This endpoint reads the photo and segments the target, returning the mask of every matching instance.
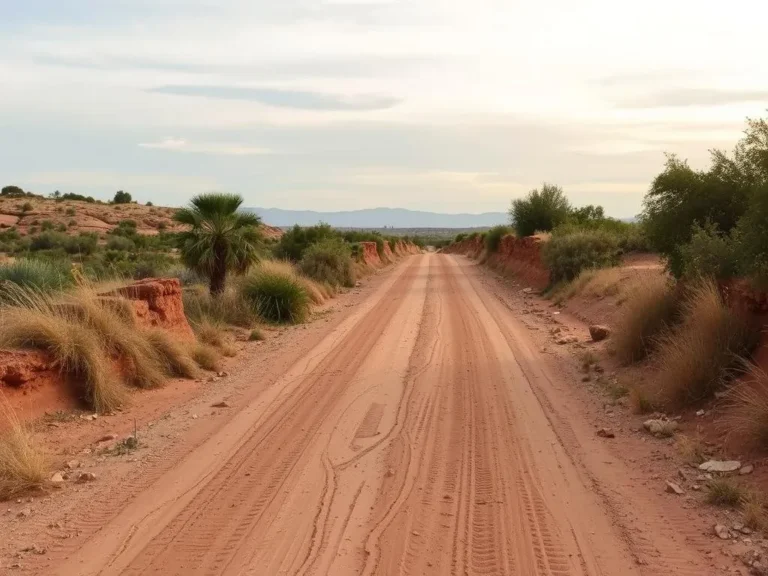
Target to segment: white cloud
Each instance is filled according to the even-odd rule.
[[[190,142],[184,139],[178,138],[167,138],[157,142],[140,143],[139,147],[151,149],[175,152],[233,156],[242,156],[263,155],[272,153],[269,149],[238,144],[219,143],[211,142]]]

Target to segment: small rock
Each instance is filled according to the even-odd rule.
[[[96,476],[94,473],[88,472],[82,472],[78,475],[77,480],[77,482],[80,483],[92,482],[96,480]]]
[[[716,536],[723,540],[728,540],[730,537],[730,533],[727,527],[721,524],[714,525],[714,532]]]
[[[32,512],[33,511],[29,508],[24,508],[17,513],[17,517],[27,517],[31,516]]]
[[[217,408],[227,408],[231,406],[225,401],[221,401],[211,405],[212,407]]]
[[[676,421],[657,419],[650,419],[645,421],[643,425],[645,429],[655,436],[671,436],[677,428],[678,426]]]
[[[741,468],[741,463],[738,461],[726,461],[710,460],[699,465],[699,469],[709,472],[718,472],[722,473],[733,472]]]
[[[389,477],[393,477],[395,474],[394,470],[391,468],[389,468],[386,473],[386,476]]]
[[[701,409],[697,411],[696,414],[697,417],[700,417],[705,415],[705,410]]]
[[[751,464],[750,464],[742,466],[739,470],[739,474],[742,475],[747,475],[752,473],[755,467]]]
[[[71,469],[69,470],[80,468],[81,466],[81,462],[77,460],[71,460],[66,463],[66,468]]]
[[[88,448],[86,448],[81,451],[81,454],[85,455],[89,455],[92,454],[92,449]]]
[[[613,431],[607,428],[601,428],[597,430],[597,436],[605,438],[615,438],[615,435]]]
[[[221,372],[217,372],[217,376],[220,377],[226,377],[230,374],[228,372],[222,371]]]
[[[61,472],[56,472],[51,476],[50,481],[54,487],[61,487],[64,483],[64,478]]]
[[[602,325],[590,325],[588,329],[591,337],[593,341],[598,342],[603,340],[607,338],[610,333],[610,329],[606,326]]]
[[[523,293],[528,294],[532,292],[532,288],[528,287],[522,290]]]
[[[32,553],[40,555],[43,555],[47,553],[47,550],[35,544],[26,547],[21,550],[21,552]]]
[[[107,442],[116,440],[118,437],[118,435],[114,433],[110,433],[103,436],[98,440],[99,443],[103,442]]]
[[[685,493],[684,492],[681,487],[677,484],[673,482],[667,480],[666,485],[666,491],[670,493],[673,493],[677,495],[682,495]]]
[[[701,486],[697,484],[695,484],[691,486],[691,489],[695,491],[699,491],[701,490]]]

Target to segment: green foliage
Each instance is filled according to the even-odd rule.
[[[739,274],[741,261],[740,248],[741,242],[736,241],[727,235],[720,233],[714,224],[708,222],[703,226],[694,223],[690,242],[680,247],[680,257],[682,268],[682,275],[689,278],[703,277],[724,278],[730,278]]]
[[[132,202],[132,198],[130,194],[121,190],[115,193],[112,203],[116,204],[128,204]]]
[[[308,227],[302,227],[297,225],[284,233],[275,247],[274,253],[277,258],[286,259],[296,262],[300,260],[308,247],[325,239],[334,237],[339,234],[328,224],[319,224],[319,225]]]
[[[680,248],[689,243],[695,229],[694,225],[704,226],[711,222],[721,234],[729,234],[747,211],[751,197],[768,184],[768,124],[763,120],[748,120],[748,126],[743,139],[739,142],[731,155],[717,150],[712,152],[711,168],[705,171],[696,171],[674,156],[669,156],[664,171],[655,178],[644,202],[643,218],[647,234],[652,246],[667,258],[670,270],[677,276],[682,275],[684,267]]]
[[[460,233],[456,235],[454,239],[454,243],[456,243],[460,242],[466,238],[467,238],[467,234],[465,233]]]
[[[65,214],[70,217],[75,215],[76,214],[76,210],[74,208],[70,207],[66,209]]]
[[[768,286],[768,183],[756,189],[751,196],[749,208],[739,222],[736,229],[732,235],[732,241],[735,246],[734,251],[740,255],[741,261],[741,271],[752,278],[762,287]]]
[[[109,250],[132,251],[136,249],[136,245],[130,238],[122,236],[112,236],[107,240],[106,247]]]
[[[540,191],[536,189],[531,191],[525,198],[514,200],[509,213],[513,225],[518,236],[529,236],[534,234],[538,231],[550,231],[567,220],[570,209],[570,205],[562,189],[555,185],[544,183]]]
[[[348,244],[337,238],[327,238],[318,243],[311,245],[305,250],[299,266],[302,273],[315,280],[337,286],[341,285],[348,287],[354,286],[355,279],[352,267],[351,250]]]
[[[310,299],[305,289],[297,276],[272,270],[264,270],[257,268],[244,281],[242,287],[243,295],[251,304],[258,315],[266,321],[276,323],[299,323],[304,321],[309,313]]]
[[[496,226],[487,231],[484,237],[485,246],[489,254],[495,253],[498,251],[502,238],[512,232],[511,228],[507,226]]]
[[[582,270],[593,268],[602,268],[617,265],[620,260],[620,251],[617,238],[613,235],[604,231],[597,230],[593,231],[583,231],[565,235],[553,235],[549,242],[544,245],[543,256],[544,262],[550,272],[550,279],[552,283],[572,280],[578,276]]]
[[[50,220],[44,220],[42,223],[41,227],[42,231],[50,231],[54,229],[54,223]]]
[[[98,237],[95,233],[81,233],[77,236],[69,236],[60,232],[43,232],[38,235],[31,237],[28,249],[34,252],[46,250],[53,250],[60,249],[67,254],[76,255],[89,255],[97,251]]]
[[[0,300],[3,300],[2,293],[7,294],[7,289],[3,287],[9,283],[43,292],[48,292],[60,290],[69,286],[73,283],[73,277],[70,270],[71,266],[63,262],[55,262],[32,259],[20,258],[11,263],[0,265]]]
[[[24,213],[31,211],[33,208],[32,204],[30,202],[26,202],[20,206],[20,210]]]
[[[13,198],[26,196],[26,195],[23,189],[17,186],[13,185],[9,185],[4,187],[0,191],[0,196]]]
[[[192,227],[189,231],[181,232],[178,237],[182,259],[185,264],[210,280],[210,291],[215,294],[223,291],[227,273],[231,271],[238,273],[243,273],[260,258],[261,238],[258,228],[261,220],[255,214],[240,212],[239,209],[243,201],[242,197],[234,194],[210,193],[196,196],[191,201],[189,207],[179,210],[174,217],[177,222]]]
[[[149,207],[155,206],[154,205],[151,201],[147,201],[145,205]]]
[[[64,201],[62,200],[80,201],[90,203],[95,203],[96,201],[92,196],[86,196],[74,193],[65,193],[60,196],[57,200]]]

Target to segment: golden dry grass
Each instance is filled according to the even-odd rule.
[[[768,524],[766,521],[765,499],[761,494],[755,491],[749,491],[743,499],[742,507],[743,513],[743,519],[745,526],[753,530],[764,530]]]
[[[81,313],[71,306],[62,306],[39,294],[20,293],[14,305],[0,309],[0,346],[15,349],[38,349],[49,353],[63,375],[82,385],[84,398],[98,412],[110,412],[127,401],[127,392],[121,381],[116,377],[111,367],[107,352],[103,346],[99,336],[88,323],[83,321]]]
[[[200,344],[198,343],[191,348],[191,355],[194,361],[202,368],[209,371],[221,371],[221,357],[218,351],[210,345]]]
[[[678,293],[666,277],[659,275],[640,279],[626,292],[626,300],[617,321],[612,340],[612,349],[623,364],[629,364],[643,360],[653,349],[660,335],[674,323],[679,307]]]
[[[724,425],[727,430],[751,441],[763,448],[768,448],[768,374],[758,366],[753,366],[747,378],[733,386],[728,395],[729,409]]]
[[[193,378],[198,375],[198,368],[189,351],[165,331],[156,328],[145,331],[147,338],[159,356],[169,374],[180,377]]]
[[[3,431],[0,435],[0,500],[6,500],[44,483],[49,471],[47,459],[40,449],[36,446],[29,431],[21,425],[13,412],[4,400],[0,397],[0,416],[4,421],[0,427]]]
[[[335,292],[327,285],[316,281],[300,273],[293,264],[284,260],[273,260],[269,261],[264,261],[259,264],[259,268],[263,271],[270,274],[277,274],[292,277],[302,285],[312,303],[317,305],[322,304],[328,299],[334,296]]]
[[[740,366],[739,358],[748,354],[759,336],[759,330],[747,319],[729,310],[723,302],[717,287],[711,282],[703,282],[691,288],[682,306],[682,322],[675,328],[662,335],[658,340],[654,375],[647,389],[653,399],[663,406],[670,407],[687,405],[709,397],[735,374]]]
[[[746,491],[732,480],[727,478],[715,478],[707,483],[707,502],[714,505],[724,507],[739,507],[745,499],[747,495]]]

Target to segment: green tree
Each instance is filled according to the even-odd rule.
[[[113,199],[113,204],[127,204],[132,202],[132,196],[127,192],[121,191],[116,192]]]
[[[529,236],[539,231],[549,231],[566,221],[570,212],[570,205],[560,186],[544,183],[540,191],[534,188],[525,198],[514,200],[509,212],[512,223],[518,236]]]
[[[22,188],[14,185],[10,185],[2,188],[0,192],[0,196],[9,197],[22,197],[26,195]]]
[[[180,209],[173,218],[178,222],[191,228],[179,234],[179,243],[182,259],[188,267],[209,279],[211,294],[218,295],[224,290],[227,272],[244,273],[250,265],[258,261],[261,242],[261,235],[258,229],[260,218],[254,214],[238,211],[244,199],[237,194],[207,193],[193,197],[188,207]]]

